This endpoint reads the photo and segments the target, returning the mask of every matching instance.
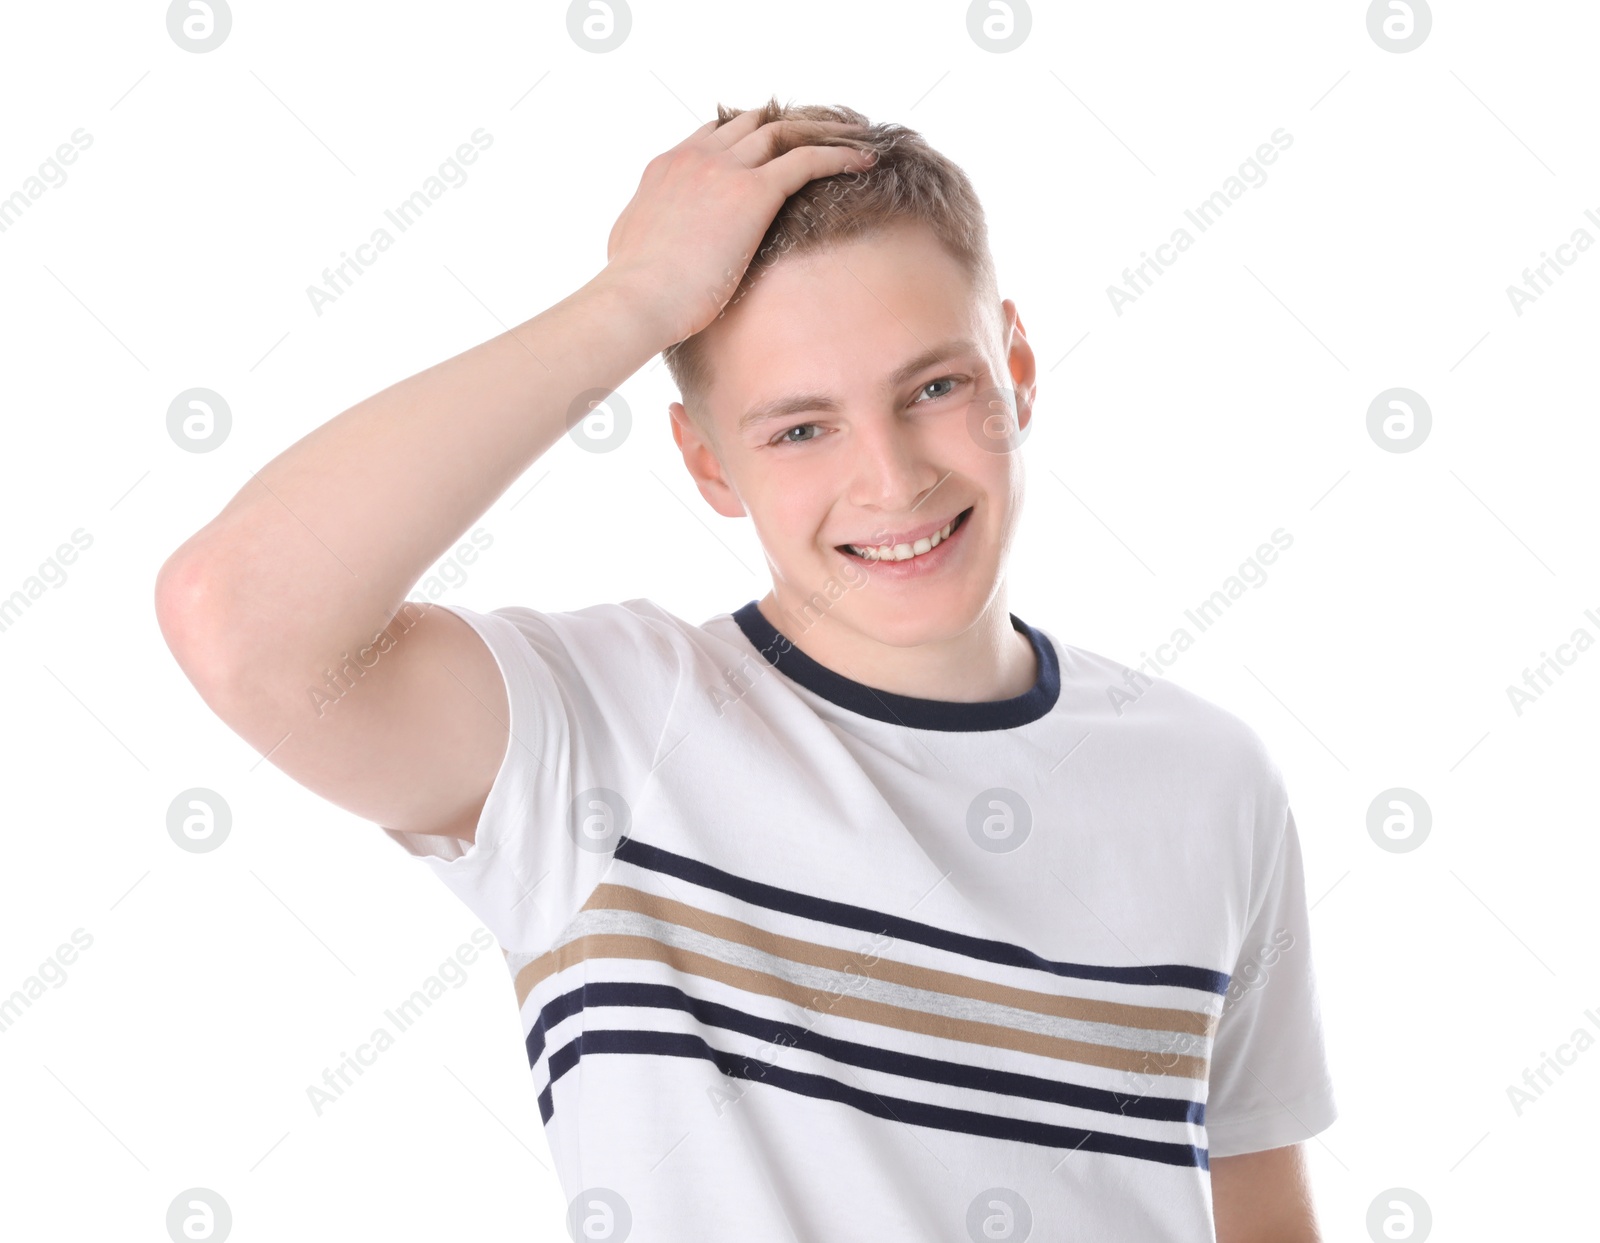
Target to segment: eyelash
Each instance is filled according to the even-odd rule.
[[[815,423],[804,423],[795,425],[776,435],[770,443],[776,446],[790,445],[795,446],[811,442],[815,437],[797,441],[783,439],[793,432],[801,428],[820,426]],[[927,382],[919,389],[919,393],[931,385],[949,381],[958,386],[968,378],[958,375],[946,375]],[[950,392],[940,395],[948,398],[954,391],[953,387]],[[920,399],[911,404],[926,404],[926,401]]]

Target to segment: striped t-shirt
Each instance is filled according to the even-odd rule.
[[[1281,774],[1251,727],[1212,703],[1010,618],[1037,655],[1037,682],[1015,699],[963,704],[885,693],[810,660],[749,604],[696,626],[640,599],[563,612],[454,610],[489,644],[507,684],[512,737],[471,843],[385,830],[433,869],[498,938],[512,977],[533,1085],[576,1238],[638,1241],[1049,1240],[1143,1243],[1213,1239],[1208,1158],[1298,1143],[1328,1126],[1336,1115],[1319,1022],[1299,842]]]

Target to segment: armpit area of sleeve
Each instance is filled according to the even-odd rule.
[[[1215,1125],[1207,1122],[1208,1154],[1211,1158],[1234,1156],[1292,1145],[1309,1139],[1330,1127],[1339,1115],[1330,1084],[1325,1083],[1318,1091],[1286,1102],[1269,1110],[1243,1118],[1224,1121]]]
[[[505,618],[453,606],[445,606],[475,629],[489,647],[504,680],[510,716],[508,744],[476,825],[473,843],[449,836],[412,833],[383,827],[383,831],[410,853],[420,858],[487,926],[502,947],[516,951],[540,943],[547,932],[542,911],[531,895],[543,880],[533,835],[535,810],[543,806],[559,783],[544,773],[566,750],[566,723],[562,711],[563,695],[550,671],[514,624]]]

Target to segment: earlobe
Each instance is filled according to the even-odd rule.
[[[733,488],[726,478],[722,464],[697,427],[692,424],[682,403],[674,402],[669,405],[673,436],[680,450],[686,469],[706,502],[719,514],[726,517],[745,517],[747,513]]]
[[[718,515],[731,518],[747,517],[747,512],[736,492],[723,480],[719,476],[694,479],[702,496]]]
[[[1008,299],[1002,303],[1013,326],[1009,333],[1007,366],[1015,388],[1019,430],[1026,427],[1031,417],[1032,407],[1036,392],[1036,362],[1023,322],[1014,302]]]

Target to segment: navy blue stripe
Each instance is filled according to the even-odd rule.
[[[768,621],[754,599],[731,613],[746,638],[772,666],[801,686],[839,706],[863,716],[903,727],[949,732],[1000,730],[1021,726],[1045,716],[1056,704],[1060,691],[1060,673],[1055,651],[1047,636],[1012,614],[1008,614],[1013,629],[1025,635],[1032,646],[1038,671],[1033,685],[1026,692],[1011,698],[996,701],[960,702],[914,697],[873,688],[838,673],[806,655]]]
[[[602,1030],[583,1033],[551,1056],[552,1083],[585,1056],[612,1053],[701,1058],[712,1062],[726,1077],[763,1082],[789,1092],[844,1104],[878,1118],[931,1128],[1058,1149],[1095,1151],[1177,1166],[1208,1168],[1208,1151],[1193,1145],[1158,1141],[975,1112],[885,1096],[857,1089],[821,1076],[789,1070],[750,1057],[718,1050],[694,1034],[625,1030]],[[548,1087],[538,1100],[546,1124],[550,1116]]]
[[[553,1099],[552,1092],[554,1083],[576,1065],[580,1057],[583,1037],[581,1035],[551,1054],[548,1063],[550,1081],[538,1097],[538,1101],[543,1121],[547,1125],[553,1114]]]
[[[1050,961],[1020,946],[941,929],[902,917],[884,914],[867,908],[795,892],[737,876],[713,866],[628,837],[618,844],[614,856],[630,864],[722,892],[749,903],[792,915],[921,944],[997,964],[1041,970],[1060,976],[1127,984],[1177,986],[1221,995],[1227,991],[1230,974],[1206,968],[1177,964],[1118,967]]]
[[[1204,1125],[1204,1104],[1183,1098],[1132,1095],[1020,1073],[941,1060],[820,1035],[812,1029],[753,1015],[726,1005],[690,995],[671,985],[634,982],[589,982],[555,998],[543,1008],[526,1041],[530,1067],[534,1066],[543,1050],[546,1030],[586,1008],[601,1006],[636,1006],[685,1011],[701,1023],[815,1053],[842,1063],[947,1086],[988,1091],[1123,1116]]]
[[[580,1011],[583,1007],[582,986],[556,998],[542,1008],[527,1036],[525,1042],[530,1067],[535,1065],[544,1049],[547,1029],[556,1025]]]

